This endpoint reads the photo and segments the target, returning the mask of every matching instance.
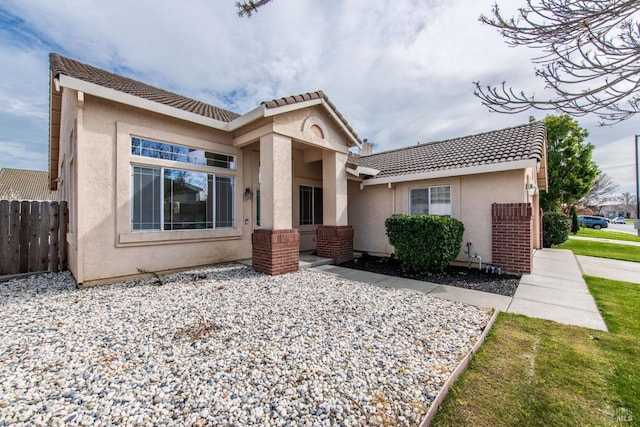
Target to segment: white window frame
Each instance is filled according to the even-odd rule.
[[[319,190],[323,191],[322,187],[315,186],[311,185],[299,185],[298,189],[299,205],[299,226],[313,226],[322,225],[324,218],[320,218],[323,220],[321,222],[317,222],[318,220],[315,215],[316,211],[316,204],[315,206],[316,198],[316,191]],[[311,188],[311,223],[303,223],[302,212],[301,206],[302,200],[301,194],[302,195],[303,188]]]
[[[436,186],[432,186],[409,188],[409,214],[413,214],[412,195],[413,191],[420,191],[427,190],[428,210],[428,214],[435,215],[447,216],[451,217],[453,210],[453,206],[452,199],[453,201],[452,192],[452,185],[438,185]],[[432,205],[432,191],[439,188],[448,188],[449,192],[449,200],[448,207],[449,205],[448,213],[444,214],[440,213],[436,214],[432,213],[433,212]]]
[[[235,196],[237,189],[236,182],[236,178],[233,176],[181,169],[146,164],[132,163],[131,168],[131,226],[130,230],[134,233],[161,232],[170,232],[183,231],[187,232],[205,230],[235,229],[237,226],[237,218]],[[211,177],[211,182],[213,183],[213,187],[210,192],[212,198],[211,211],[211,227],[178,229],[165,229],[165,208],[163,199],[165,192],[165,170],[183,170],[189,172],[205,173],[207,176],[207,183],[209,183],[209,177]],[[134,204],[133,199],[135,190],[134,187],[134,168],[140,167],[159,170],[160,191],[159,222],[159,228],[149,229],[134,228],[134,224],[133,220],[134,216]],[[231,178],[232,182],[234,197],[231,198],[232,206],[232,225],[225,227],[217,227],[216,208],[215,199],[216,201],[216,187],[215,185],[217,177]]]

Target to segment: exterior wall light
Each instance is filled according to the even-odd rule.
[[[247,187],[244,192],[244,198],[247,199],[251,199],[253,197],[253,193],[249,187]]]
[[[538,189],[533,183],[530,183],[525,185],[525,189],[526,189],[529,196],[533,196],[537,193]]]

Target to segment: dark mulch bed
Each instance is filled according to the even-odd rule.
[[[484,268],[480,271],[475,263],[475,268],[449,266],[442,273],[426,274],[415,274],[403,272],[398,261],[394,259],[365,255],[360,258],[340,264],[341,267],[356,269],[376,273],[435,283],[509,296],[513,296],[521,279],[519,275],[487,273]]]

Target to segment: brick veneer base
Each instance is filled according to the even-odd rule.
[[[492,264],[500,267],[504,272],[523,273],[530,273],[532,269],[533,255],[533,226],[532,205],[528,203],[519,203],[499,204],[493,203],[492,208]]]
[[[316,233],[317,235],[317,255],[321,257],[332,258],[335,263],[341,263],[353,259],[353,240],[354,232],[352,226],[318,226]]]
[[[256,271],[273,276],[297,271],[299,268],[299,250],[300,236],[297,229],[286,229],[276,230],[256,229],[252,235],[252,266]]]

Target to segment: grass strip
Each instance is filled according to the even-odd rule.
[[[551,425],[590,426],[638,425],[640,421],[640,324],[637,320],[637,314],[640,309],[640,286],[629,283],[586,277],[589,287],[601,310],[611,332],[607,333],[513,314],[501,313],[485,343],[475,355],[467,370],[453,386],[435,418],[432,426],[546,426]]]
[[[605,258],[636,262],[640,262],[640,248],[636,246],[583,240],[570,239],[560,245],[555,246],[556,248],[572,250],[576,255],[581,255]]]
[[[589,229],[591,228],[581,228],[576,235],[582,237],[598,238],[616,240],[629,241],[640,242],[640,237],[628,233],[608,231]]]

